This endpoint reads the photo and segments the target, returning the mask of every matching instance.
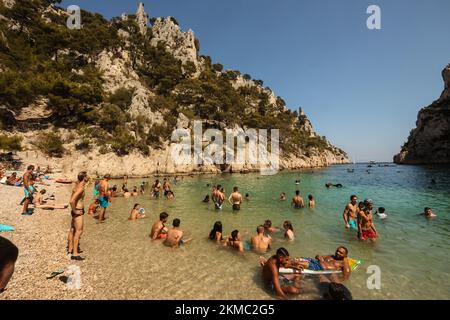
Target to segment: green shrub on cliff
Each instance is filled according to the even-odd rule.
[[[9,136],[2,134],[0,134],[0,150],[9,152],[12,151],[21,151],[22,149],[22,144],[21,146],[22,141],[22,137],[16,136]]]
[[[50,132],[46,133],[42,133],[38,135],[34,143],[39,150],[48,156],[55,157],[62,157],[65,151],[64,144],[59,134],[54,132]]]

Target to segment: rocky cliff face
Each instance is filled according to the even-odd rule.
[[[114,35],[107,31],[104,36],[112,36],[107,45],[93,52],[82,49],[63,48],[51,52],[51,62],[70,65],[69,77],[74,79],[74,83],[56,83],[57,90],[49,98],[44,94],[16,112],[9,99],[5,104],[0,100],[1,127],[3,118],[9,117],[8,123],[22,122],[25,126],[31,120],[37,127],[11,132],[22,136],[27,150],[19,154],[27,161],[33,162],[32,154],[42,154],[35,149],[36,141],[43,132],[57,131],[64,144],[65,156],[57,161],[63,173],[71,176],[82,169],[101,174],[144,176],[157,173],[226,172],[247,172],[260,170],[261,166],[247,163],[228,165],[215,165],[177,164],[170,153],[173,144],[167,136],[167,130],[178,128],[193,130],[193,120],[201,118],[207,127],[222,130],[231,127],[235,136],[250,128],[265,128],[274,123],[285,125],[284,143],[290,143],[292,133],[301,144],[280,153],[280,170],[350,163],[345,152],[333,146],[325,139],[316,134],[310,121],[300,108],[298,118],[287,107],[282,99],[269,88],[264,88],[261,80],[253,80],[237,71],[215,69],[209,57],[199,56],[199,42],[192,30],[183,31],[173,17],[152,19],[152,27],[148,26],[149,16],[141,3],[134,18],[124,15],[116,21],[104,23],[104,28],[114,28]],[[65,90],[77,90],[85,84],[76,80],[91,74],[91,87],[85,86],[79,99],[89,95],[98,83],[94,77],[97,70],[101,81],[101,90],[104,101],[82,103],[80,107],[87,110],[80,118],[90,122],[82,123],[83,133],[51,121],[58,116],[56,109],[50,109],[55,94],[64,94]],[[44,24],[52,24],[59,19],[64,26],[64,10],[49,5],[41,14]],[[124,90],[132,93],[126,106],[111,108],[112,101],[110,97],[120,92],[124,95]],[[128,144],[149,146],[145,154],[133,148],[120,154],[110,151],[118,139],[122,149]],[[233,111],[219,110],[221,104],[229,108],[234,105],[222,104],[221,100],[232,99],[241,105]],[[240,113],[239,122],[227,123],[230,118],[221,116],[232,112]],[[210,140],[202,139],[203,149],[213,146]],[[189,161],[187,154],[180,153],[177,160]],[[157,50],[162,46],[175,60]],[[176,84],[162,93],[161,85]],[[2,0],[4,4],[14,7],[14,0]],[[213,107],[206,113],[199,109],[197,104],[201,104],[203,108]],[[12,35],[5,31],[5,36],[0,28],[0,39]],[[111,124],[119,117],[126,123]],[[42,120],[46,120],[47,126],[38,128]],[[257,152],[246,146],[245,153]],[[90,142],[90,149],[79,149]],[[166,69],[157,69],[164,63]],[[67,96],[57,102],[66,102]],[[23,24],[16,22],[19,30]],[[102,123],[94,121],[102,117]],[[90,136],[83,135],[90,130]],[[154,59],[148,64],[146,59]],[[238,118],[233,113],[231,118]],[[182,68],[178,74],[177,67]],[[154,47],[153,51],[146,47]],[[46,158],[41,155],[37,159]],[[156,140],[159,144],[153,145]]]
[[[412,130],[406,143],[402,148],[401,152],[394,157],[394,162],[401,164],[446,164],[450,163],[450,64],[443,70],[442,75],[445,85],[444,90],[439,99],[434,102],[429,106],[422,109],[418,114],[418,119],[416,123],[416,128]]]

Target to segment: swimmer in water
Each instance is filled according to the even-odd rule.
[[[284,236],[284,237],[290,241],[293,241],[295,237],[294,234],[294,232],[292,224],[290,221],[286,221],[283,223],[283,227],[285,231]]]
[[[209,239],[212,240],[213,240],[219,243],[223,240],[223,229],[222,224],[220,221],[216,221],[209,235]]]
[[[174,219],[172,224],[173,228],[172,228],[167,232],[167,236],[164,242],[165,245],[174,248],[181,247],[179,246],[183,245],[192,240],[193,239],[189,239],[183,240],[183,236],[184,234],[180,227],[181,222],[180,219],[176,218],[177,219]]]
[[[226,246],[232,247],[240,252],[244,252],[244,249],[240,234],[238,230],[234,230],[231,234],[231,236],[227,238],[227,239],[224,244]]]
[[[433,218],[438,216],[433,213],[431,208],[427,207],[425,209],[424,207],[424,212],[419,214],[420,215],[421,215],[427,218]]]
[[[304,207],[304,203],[303,199],[300,195],[300,191],[298,190],[294,193],[296,194],[294,198],[292,199],[291,206],[292,206],[296,209],[299,209]]]
[[[309,201],[308,205],[310,208],[314,208],[315,206],[315,200],[313,196],[314,195],[308,195],[308,199]]]
[[[207,203],[209,203],[210,198],[209,194],[208,196],[207,194],[202,202]]]
[[[266,220],[263,225],[264,229],[266,234],[272,234],[280,231],[280,229],[275,227],[272,227],[272,221],[270,220]]]
[[[166,212],[162,212],[159,216],[159,220],[154,223],[151,230],[150,236],[152,240],[161,239],[165,239],[167,236],[167,232],[168,230],[164,223],[167,223],[168,217],[169,216]]]
[[[134,221],[140,219],[142,219],[146,217],[145,214],[140,214],[140,204],[138,203],[136,203],[130,213],[129,219],[127,220]]]
[[[286,195],[283,191],[280,195],[280,196],[279,200],[282,201],[286,201],[287,200]]]
[[[375,212],[377,216],[381,219],[383,219],[387,218],[387,214],[385,212],[385,208],[383,207],[379,207],[381,208],[377,208],[379,209]]]

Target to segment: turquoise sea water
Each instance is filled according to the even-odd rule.
[[[274,248],[266,257],[282,246],[287,247],[292,257],[334,253],[337,246],[344,245],[349,249],[350,257],[364,260],[364,264],[354,272],[346,283],[356,299],[450,299],[450,293],[450,249],[450,167],[401,166],[371,167],[369,175],[366,163],[292,172],[283,172],[273,176],[262,176],[256,173],[245,175],[216,175],[185,177],[173,187],[176,199],[172,201],[151,199],[149,194],[129,199],[117,198],[107,210],[107,223],[97,225],[94,219],[87,216],[82,242],[83,249],[90,262],[98,267],[95,286],[110,293],[102,298],[133,299],[271,299],[275,296],[265,289],[260,279],[259,254],[248,252],[241,254],[213,243],[206,238],[215,221],[222,221],[225,235],[236,229],[240,230],[244,240],[249,240],[258,225],[269,219],[278,227],[287,219],[293,223],[296,239],[291,244],[284,240],[281,233],[275,236]],[[372,198],[375,208],[384,206],[389,217],[385,220],[374,218],[380,238],[376,243],[361,242],[357,240],[355,231],[345,229],[341,213],[353,193],[361,199]],[[169,222],[180,217],[182,230],[195,239],[183,248],[173,250],[147,238],[152,224],[162,210],[169,213]],[[233,213],[229,204],[221,212],[215,211],[212,203],[205,204],[201,201],[212,190],[206,184],[223,184],[228,196],[233,186],[238,186],[242,194],[250,193],[250,201],[245,201],[239,213]],[[316,197],[316,209],[290,209],[290,200],[298,187],[306,203],[308,193]],[[303,282],[303,294],[296,299],[316,299],[321,297],[316,277],[306,276]],[[381,271],[381,290],[369,290],[366,283],[370,274],[365,272],[370,265],[378,265]],[[149,218],[134,222],[127,221],[129,212],[136,201],[145,208]],[[416,215],[429,206],[439,216],[431,221]],[[326,189],[326,182],[341,183],[345,187]],[[149,179],[129,180],[129,186],[138,185]],[[286,192],[289,201],[278,200],[280,192]],[[296,179],[302,179],[299,187],[294,183]],[[351,168],[355,169],[353,173],[347,172]],[[111,181],[119,185],[122,181]]]

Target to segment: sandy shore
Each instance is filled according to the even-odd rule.
[[[39,209],[35,209],[34,214],[30,216],[22,216],[19,204],[23,197],[23,188],[0,185],[0,224],[12,225],[16,230],[12,232],[2,232],[0,235],[12,241],[19,249],[19,254],[14,274],[4,293],[0,294],[0,300],[7,299],[84,299],[89,298],[93,291],[90,282],[89,272],[83,272],[88,265],[89,261],[75,262],[70,260],[66,253],[67,234],[69,229],[71,219],[69,209],[52,211]],[[46,279],[52,272],[65,268],[71,265],[79,265],[82,273],[82,285],[80,290],[69,289],[60,277],[68,273],[62,274],[52,279]],[[48,195],[55,194],[58,203],[68,203],[71,187],[50,182],[51,186],[40,186],[46,189]]]

